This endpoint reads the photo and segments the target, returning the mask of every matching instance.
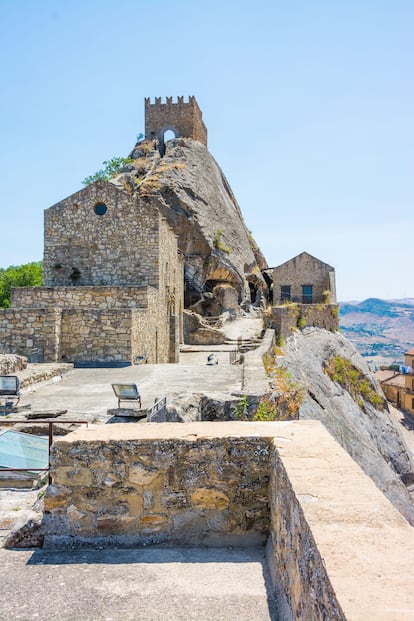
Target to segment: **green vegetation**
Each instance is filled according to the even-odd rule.
[[[135,161],[129,158],[119,157],[114,157],[109,160],[103,162],[104,168],[99,170],[92,175],[85,178],[81,183],[86,186],[100,180],[104,180],[107,181],[116,175],[120,173],[125,166],[134,162]]]
[[[42,286],[42,261],[25,264],[20,266],[11,266],[4,269],[0,267],[0,307],[5,308],[10,308],[10,295],[11,287],[28,286]]]
[[[365,401],[379,409],[383,410],[385,406],[385,401],[377,392],[366,376],[357,368],[352,364],[350,360],[339,355],[327,361],[324,369],[325,373],[335,382],[339,383],[344,388],[348,391],[361,409],[365,410]]]
[[[221,240],[223,232],[224,231],[220,228],[216,230],[213,240],[213,243],[214,247],[222,251],[227,253],[231,252],[231,248],[225,245]]]
[[[301,317],[300,317],[297,322],[297,327],[300,329],[302,329],[306,327],[307,323],[305,318]]]

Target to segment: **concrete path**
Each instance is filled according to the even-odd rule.
[[[268,578],[263,548],[228,549],[224,548],[198,549],[150,549],[53,551],[34,550],[22,551],[0,549],[0,580],[2,595],[0,599],[0,619],[11,621],[253,621],[275,621],[274,606],[267,592]]]

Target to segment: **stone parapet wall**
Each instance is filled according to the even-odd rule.
[[[146,430],[125,434],[125,425],[111,425],[118,440],[107,442],[93,435],[72,436],[68,442],[56,441],[53,448],[52,465],[53,485],[49,487],[45,499],[47,537],[65,535],[81,538],[117,536],[137,543],[162,542],[213,543],[221,538],[230,543],[245,540],[255,542],[263,541],[270,524],[269,506],[267,493],[269,478],[269,440],[259,437],[245,437],[229,433],[221,439],[181,435],[182,425],[166,424],[139,425]],[[163,432],[166,425],[175,432],[169,438],[157,437],[159,431]]]
[[[275,343],[275,331],[272,329],[267,329],[259,347],[251,351],[247,352],[244,356],[244,362],[242,386],[242,393],[248,395],[256,395],[261,396],[266,393],[270,392],[269,380],[266,374],[263,362],[263,356],[271,351]]]
[[[271,455],[271,480],[270,485],[271,527],[267,550],[267,555],[279,605],[287,607],[291,614],[286,616],[290,619],[296,619],[318,621],[345,621],[345,617],[337,600],[336,595],[326,571],[325,565],[304,515],[299,501],[292,487],[276,447],[272,448]]]
[[[414,530],[318,421],[294,421],[274,423],[237,422],[92,425],[55,440],[52,449],[52,483],[45,494],[45,514],[36,536],[46,547],[73,546],[130,546],[160,543],[186,545],[255,545],[269,536],[267,551],[281,620],[326,621],[365,621],[369,619],[411,620],[414,607],[414,593],[412,589],[412,560],[414,553]],[[10,539],[15,545],[20,537]]]
[[[72,286],[54,286],[52,287],[17,287],[12,289],[11,294],[12,308],[20,307],[43,308],[57,307],[62,308],[87,308],[101,310],[107,310],[115,308],[147,308],[148,287],[144,286],[105,286],[101,287],[87,286],[76,287]]]
[[[313,326],[322,328],[332,332],[338,330],[339,326],[339,310],[336,304],[288,304],[272,307],[272,314],[269,322],[271,327],[276,331],[277,336],[284,338],[288,337],[298,328],[303,328],[309,326]]]
[[[12,353],[28,357],[30,359],[34,349],[40,350],[44,359],[53,362],[59,360],[61,314],[61,310],[53,308],[12,308],[8,309],[0,309],[0,353]]]

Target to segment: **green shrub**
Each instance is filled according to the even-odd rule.
[[[325,373],[335,382],[339,383],[343,388],[347,390],[361,409],[365,410],[365,403],[369,403],[382,411],[385,407],[385,400],[378,393],[367,377],[356,367],[352,364],[350,360],[339,355],[327,361],[324,368]]]
[[[118,174],[125,166],[134,162],[135,161],[129,158],[119,157],[114,157],[109,160],[103,162],[104,168],[99,170],[93,174],[85,178],[81,183],[86,186],[100,180],[104,180],[107,181]]]

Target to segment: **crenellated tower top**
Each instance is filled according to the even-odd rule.
[[[160,144],[164,144],[164,135],[166,131],[171,130],[175,135],[175,137],[187,137],[201,142],[207,147],[207,130],[202,119],[202,113],[194,96],[190,96],[188,102],[184,102],[184,97],[179,96],[176,103],[173,102],[173,97],[167,97],[164,104],[161,97],[156,97],[154,103],[151,103],[151,98],[145,98],[145,139],[150,140],[155,138],[159,140]]]

